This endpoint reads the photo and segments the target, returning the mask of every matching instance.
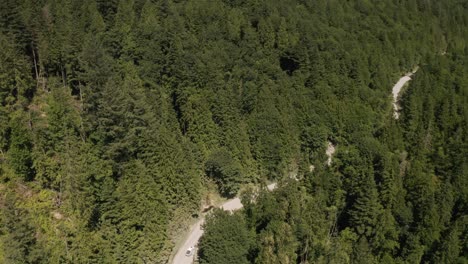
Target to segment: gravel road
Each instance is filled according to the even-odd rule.
[[[411,77],[413,73],[410,73],[400,78],[398,82],[396,83],[392,89],[393,103],[394,114],[393,115],[395,119],[398,119],[399,117],[399,110],[400,108],[398,104],[398,99],[399,93],[400,93],[402,88],[407,82],[411,80]]]

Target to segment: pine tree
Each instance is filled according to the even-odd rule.
[[[215,210],[206,220],[204,234],[199,243],[199,259],[200,263],[240,263],[250,263],[248,259],[249,253],[253,246],[254,241],[251,234],[247,228],[245,221],[242,214],[238,213],[231,214],[221,210]]]
[[[27,129],[28,124],[28,120],[26,118],[25,113],[19,109],[10,115],[11,119],[10,122],[11,132],[10,139],[11,143],[8,150],[7,155],[8,164],[9,164],[16,174],[26,181],[34,179],[33,158],[31,154],[32,146],[31,131]]]
[[[35,263],[45,259],[41,259],[39,252],[40,249],[37,245],[34,228],[31,224],[31,220],[29,215],[25,209],[18,206],[18,199],[15,193],[8,189],[0,201],[0,205],[2,209],[0,212],[0,222],[1,226],[0,231],[0,244],[2,253],[0,255],[0,260],[2,260],[6,263]],[[43,254],[42,257],[46,257]]]
[[[169,245],[167,241],[166,235],[168,217],[167,213],[166,204],[162,197],[161,187],[157,183],[157,175],[150,174],[143,164],[139,161],[135,161],[130,163],[124,168],[123,177],[119,182],[114,194],[114,200],[116,201],[111,210],[103,214],[103,225],[109,225],[114,230],[113,235],[115,240],[112,240],[112,251],[116,261],[121,262],[131,262],[135,263],[146,262],[159,262],[168,257],[162,254],[166,252]]]

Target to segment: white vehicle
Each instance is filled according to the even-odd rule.
[[[193,246],[192,246],[188,248],[185,254],[185,256],[189,257],[193,255],[195,251],[195,247]]]

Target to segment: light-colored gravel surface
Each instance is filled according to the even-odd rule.
[[[204,222],[204,219],[201,219],[191,227],[190,233],[183,244],[179,249],[179,250],[174,257],[172,263],[177,264],[191,264],[193,261],[193,257],[198,253],[196,252],[191,256],[189,257],[185,256],[185,253],[188,248],[197,244],[199,240],[203,233],[203,231],[201,228]]]
[[[410,73],[400,78],[398,82],[396,83],[392,89],[393,103],[394,114],[393,115],[395,119],[398,119],[399,117],[399,110],[400,108],[398,104],[398,97],[401,91],[401,90],[406,83],[411,80],[412,73]]]
[[[237,210],[243,207],[240,198],[236,198],[229,200],[222,205],[221,208],[226,211],[232,211]]]
[[[332,158],[334,153],[335,153],[336,149],[335,145],[334,145],[330,142],[328,142],[326,153],[327,157],[328,155],[327,165],[330,166],[332,162]]]

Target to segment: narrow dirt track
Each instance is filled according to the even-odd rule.
[[[398,104],[398,98],[401,91],[401,90],[407,82],[411,80],[411,76],[416,72],[418,68],[415,68],[413,71],[400,78],[398,82],[396,83],[392,89],[393,103],[393,108],[394,112],[393,115],[395,119],[398,119],[399,117],[399,113],[400,107]]]

